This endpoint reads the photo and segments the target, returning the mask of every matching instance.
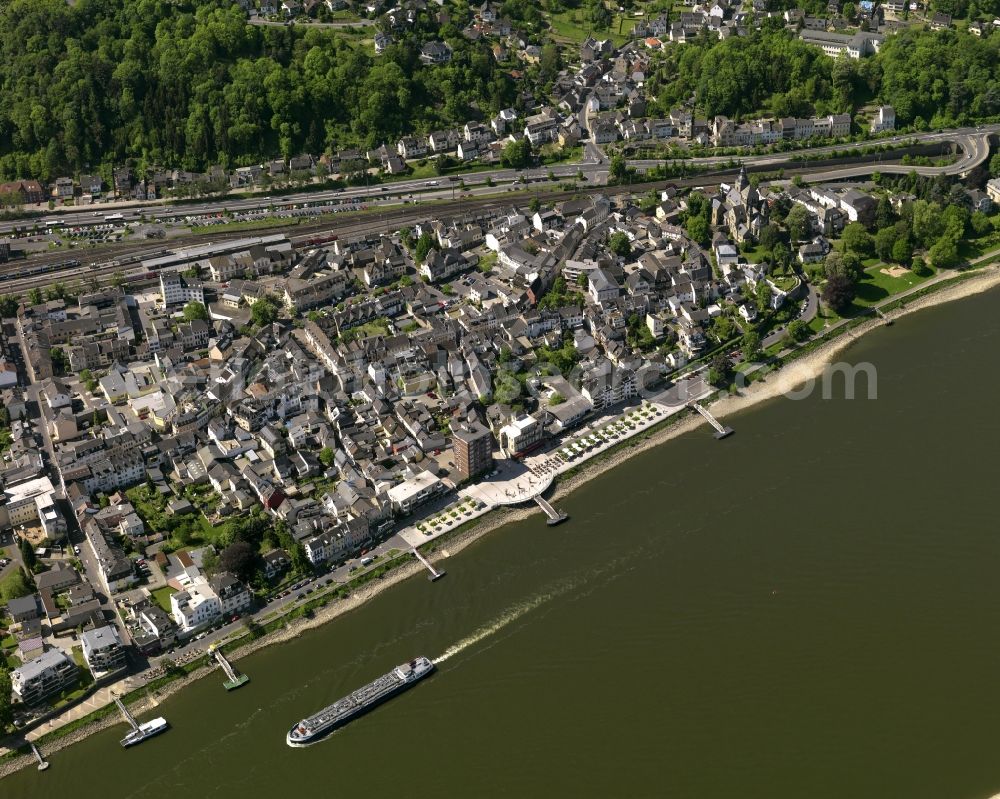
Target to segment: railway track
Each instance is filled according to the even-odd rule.
[[[492,206],[498,209],[536,197],[546,202],[555,202],[597,192],[609,195],[640,194],[661,188],[667,183],[679,187],[709,187],[726,176],[736,174],[740,166],[702,171],[692,177],[644,181],[618,186],[580,187],[572,190],[557,188],[550,183],[527,184],[515,191],[454,200],[429,200],[406,205],[374,206],[362,210],[339,212],[332,221],[327,213],[322,219],[300,222],[285,231],[295,246],[307,246],[310,239],[335,236],[339,238],[364,233],[391,232],[432,217],[446,222]],[[140,246],[133,243],[107,246],[87,253],[76,251],[52,253],[0,266],[0,294],[23,294],[33,288],[47,286],[57,282],[75,285],[107,283],[118,272],[134,269],[141,261],[165,249],[175,250],[208,242],[225,242],[269,232],[282,232],[280,226],[258,230],[248,229],[227,233],[223,230],[189,234],[168,240],[160,240]],[[815,163],[783,168],[784,176],[822,176],[829,180],[843,179],[877,169],[883,172],[904,172],[911,170],[930,174],[940,168],[916,168],[888,162],[863,161],[856,166],[826,167]],[[24,270],[69,260],[78,260],[80,265],[22,276]],[[771,172],[775,169],[747,165],[748,171]]]
[[[593,191],[585,187],[575,190],[555,189],[546,183],[541,191],[529,185],[509,195],[499,194],[455,200],[433,200],[405,205],[397,205],[337,213],[335,219],[330,219],[328,214],[316,221],[301,221],[288,227],[289,239],[294,243],[303,244],[320,234],[350,235],[370,231],[395,230],[404,225],[427,219],[430,210],[435,218],[449,220],[485,207],[512,204],[536,196],[547,201],[557,201]],[[33,256],[23,261],[0,265],[0,291],[4,290],[3,276],[21,277],[19,273],[26,269],[73,259],[86,268],[108,264],[113,269],[134,264],[160,250],[182,248],[210,242],[223,242],[258,235],[258,231],[247,229],[228,233],[221,225],[219,230],[188,234],[170,239],[151,241],[140,246],[133,242],[106,245],[88,250],[68,250]],[[598,187],[602,193],[614,195],[660,187],[663,181],[622,186]],[[670,181],[678,185],[704,185],[704,178]],[[259,232],[281,232],[281,227],[269,227]]]

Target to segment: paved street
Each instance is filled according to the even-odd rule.
[[[142,208],[147,215],[157,219],[165,216],[215,214],[226,208],[229,212],[266,209],[273,204],[289,205],[371,197],[377,190],[363,186],[349,188],[297,193],[271,197],[260,191],[253,195],[231,196],[182,205],[170,205],[163,201],[145,202],[127,201],[103,204],[96,208],[60,208],[51,213],[43,206],[25,208],[56,214],[70,225],[91,224],[103,221],[105,213],[126,208]],[[858,142],[855,146],[860,148],[872,144],[898,144],[912,140],[920,143],[955,142],[964,152],[955,163],[942,167],[927,167],[885,164],[878,167],[884,173],[906,174],[911,171],[927,175],[943,174],[952,175],[962,174],[989,157],[988,136],[1000,132],[1000,124],[894,136],[876,140]],[[607,171],[606,160],[596,146],[585,150],[584,162],[574,164],[561,164],[526,171],[526,175],[544,180],[550,168],[558,178],[569,178],[581,171],[591,185],[599,183],[598,177]],[[376,188],[392,196],[412,194],[419,199],[443,199],[451,196],[453,190],[447,178],[437,178],[438,187],[430,186],[428,179],[406,180],[384,184]],[[495,193],[503,188],[485,186],[488,178],[496,184],[519,180],[521,171],[502,168],[461,175],[468,188],[463,193]],[[828,170],[816,170],[809,175],[809,181],[820,182],[869,175],[872,168],[870,158],[858,166],[846,166]],[[794,152],[756,156],[750,155],[737,159],[748,167],[765,168],[787,162]],[[685,159],[685,163],[707,166],[726,164],[732,158],[712,156]],[[803,150],[796,153],[820,155],[843,149],[846,145],[831,145]],[[662,164],[664,159],[638,159],[629,162],[632,166],[643,169]],[[10,232],[23,221],[0,221],[0,233]],[[802,161],[800,167],[808,169],[809,161]]]
[[[320,28],[332,29],[358,27],[371,27],[376,24],[376,20],[365,18],[360,18],[353,20],[339,20],[331,22],[279,20],[271,20],[255,15],[248,17],[249,24],[259,26],[270,26],[289,27],[294,26],[301,29]]]

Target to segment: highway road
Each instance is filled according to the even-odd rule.
[[[363,186],[272,196],[234,195],[197,202],[180,204],[161,201],[147,203],[133,202],[111,203],[91,207],[59,209],[43,219],[58,219],[71,226],[101,224],[108,213],[143,213],[148,219],[162,220],[220,213],[224,210],[233,213],[265,209],[377,198],[401,198],[413,194],[415,200],[440,199],[451,195],[461,179],[466,185],[465,193],[483,191],[489,180],[498,185],[520,180],[523,175],[529,179],[545,180],[550,172],[558,178],[573,178],[581,173],[590,185],[601,183],[599,178],[607,172],[604,155],[596,145],[588,148],[585,141],[585,161],[526,170],[498,169],[465,174],[454,181],[445,178],[402,180],[370,187]],[[882,172],[915,171],[919,174],[960,174],[985,161],[989,153],[988,136],[1000,133],[1000,124],[986,126],[894,136],[853,145],[859,148],[872,144],[899,144],[910,141],[921,143],[952,142],[962,148],[962,157],[955,164],[943,167],[879,166]],[[793,152],[741,157],[703,157],[683,159],[684,163],[705,167],[723,167],[734,159],[756,171],[779,167],[809,170],[809,161],[789,162],[795,154],[822,155],[845,149],[850,145],[831,145]],[[811,180],[834,180],[870,174],[872,162],[879,162],[892,154],[875,154],[864,165],[815,173]],[[664,160],[638,159],[628,161],[631,166],[641,170],[664,164]],[[9,233],[26,221],[0,221],[0,234]],[[46,211],[44,205],[26,209]],[[583,113],[583,122],[588,123],[588,116]],[[26,224],[34,224],[39,220],[29,220]]]
[[[375,26],[376,20],[366,18],[360,18],[353,20],[339,20],[327,23],[314,21],[303,22],[271,20],[254,15],[248,18],[249,24],[259,26],[271,26],[290,27],[294,26],[305,29],[314,28],[325,28],[330,29]]]
[[[622,186],[602,186],[606,166],[595,164],[564,164],[550,168],[557,181],[549,180],[549,169],[505,170],[465,175],[466,186],[444,179],[406,181],[373,189],[363,187],[286,196],[279,201],[262,198],[231,199],[187,206],[146,210],[164,217],[200,213],[219,215],[223,207],[234,213],[278,202],[289,215],[333,212],[349,201],[368,210],[361,212],[346,212],[339,218],[301,219],[287,231],[293,243],[303,247],[314,236],[328,234],[348,236],[358,232],[388,232],[427,218],[428,214],[446,220],[487,208],[499,209],[535,196],[546,202],[555,202],[575,196],[586,189],[566,189],[559,185],[558,176],[576,176],[578,170],[594,178],[590,184],[611,195],[626,193],[639,194],[662,187],[664,181],[643,182]],[[167,240],[125,242],[92,250],[82,249],[45,253],[29,260],[0,266],[0,292],[19,295],[34,287],[81,280],[109,279],[117,271],[138,268],[137,262],[123,266],[110,261],[140,258],[160,250],[221,241],[255,235],[253,230],[228,231],[224,228]],[[785,179],[797,174],[814,183],[866,177],[874,172],[961,175],[989,158],[989,136],[1000,129],[1000,124],[977,130],[969,129],[943,134],[927,134],[923,141],[942,139],[958,140],[963,152],[954,163],[936,168],[884,163],[877,154],[858,164],[823,168],[805,160],[784,166]],[[703,168],[719,165],[720,169],[691,178],[673,179],[669,182],[678,186],[709,186],[734,169],[721,159],[708,159]],[[58,263],[69,258],[79,259],[80,267],[63,267],[37,274],[25,274],[30,269]],[[767,170],[778,156],[772,155],[746,160],[752,170]],[[324,202],[330,207],[287,209],[296,199],[303,205]],[[659,163],[636,161],[637,166]]]
[[[589,102],[592,95],[588,95],[584,100],[583,104],[578,114],[578,123],[581,129],[582,134],[588,136],[584,141],[584,163],[600,164],[604,163],[606,159],[605,153],[594,140],[590,125],[590,117]]]
[[[178,662],[183,662],[199,656],[205,652],[209,645],[241,631],[248,618],[262,625],[277,615],[291,610],[296,604],[311,600],[323,594],[334,590],[368,571],[378,568],[387,561],[386,555],[393,549],[401,555],[410,549],[410,545],[396,533],[385,541],[372,548],[366,555],[378,560],[362,568],[360,556],[352,559],[328,572],[300,581],[295,589],[287,588],[245,617],[224,624],[217,629],[207,632],[161,656],[150,658],[151,664],[156,665],[165,658]]]

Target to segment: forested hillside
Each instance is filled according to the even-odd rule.
[[[487,40],[472,44],[460,34],[458,17],[469,9],[453,9],[453,21],[439,28],[430,11],[422,13],[416,25],[378,57],[356,34],[297,26],[251,26],[231,0],[77,0],[0,0],[0,176],[47,179],[133,158],[140,165],[201,170],[214,163],[230,167],[303,152],[321,153],[332,144],[367,146],[489,115],[518,102],[519,89],[535,90],[552,76],[546,47],[542,65],[528,67],[520,84],[493,57]],[[1000,32],[983,39],[953,30],[934,32],[913,28],[887,38],[879,55],[857,61],[829,58],[774,20],[763,29],[721,41],[708,32],[696,42],[669,48],[649,70],[650,114],[662,113],[695,97],[699,116],[804,115],[854,111],[859,104],[876,101],[895,105],[899,124],[938,127],[1000,116]],[[455,52],[450,64],[428,68],[418,61],[420,43],[437,37],[446,40]],[[503,11],[519,19],[531,5],[524,0],[508,0]]]
[[[887,37],[878,55],[858,60],[828,58],[817,48],[800,41],[776,21],[771,27],[722,41],[707,34],[697,42],[670,49],[664,62],[652,73],[651,88],[662,112],[695,95],[699,112],[709,118],[718,114],[733,116],[764,113],[780,116],[852,112],[855,105],[872,99],[895,106],[898,124],[937,127],[966,123],[1000,114],[1000,33],[983,39],[953,30],[933,32],[914,27]]]
[[[982,39],[953,30],[930,32],[911,28],[887,39],[875,60],[881,98],[896,107],[897,117],[904,124],[922,120],[933,128],[967,123],[1000,115],[1000,32]]]
[[[321,152],[334,140],[367,144],[394,140],[402,133],[466,121],[473,114],[469,104],[478,103],[487,115],[515,102],[515,82],[497,66],[486,45],[466,44],[455,29],[440,31],[455,47],[451,64],[426,68],[418,61],[418,37],[431,38],[433,31],[419,29],[377,58],[354,40],[319,30],[249,26],[232,0],[79,0],[72,7],[63,0],[11,0],[0,13],[0,172],[7,176],[48,178],[128,156],[144,163],[198,169],[217,162],[229,167],[302,151]]]

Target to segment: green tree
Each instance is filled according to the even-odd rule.
[[[308,558],[304,547],[302,543],[294,543],[289,549],[291,564],[293,569],[300,574],[310,574],[313,570],[312,565]]]
[[[79,378],[89,392],[94,393],[98,387],[98,382],[89,369],[83,369],[79,374]]]
[[[265,297],[254,302],[251,308],[251,319],[256,326],[260,327],[264,327],[271,324],[277,320],[279,311],[279,307],[270,297]]]
[[[837,273],[828,278],[825,284],[821,295],[824,302],[837,313],[841,313],[849,307],[853,301],[855,294],[855,283],[850,278],[843,274]]]
[[[214,550],[210,548],[206,548],[203,553],[202,558],[202,567],[203,571],[210,575],[214,574],[218,571],[219,565],[219,557]]]
[[[516,169],[522,169],[530,165],[532,160],[532,148],[530,140],[526,138],[522,138],[507,143],[501,151],[501,163],[504,167]]]
[[[690,216],[685,224],[686,231],[691,239],[705,247],[709,244],[711,237],[711,228],[706,217],[700,215],[696,216]]]
[[[208,321],[209,317],[208,311],[205,304],[193,301],[186,304],[183,309],[183,319],[188,322],[198,320]]]
[[[883,261],[891,261],[893,248],[895,244],[897,235],[896,231],[894,227],[886,227],[878,230],[875,235],[874,240],[874,247],[876,255]]]
[[[890,261],[906,266],[910,265],[912,258],[913,249],[908,237],[900,237],[893,242]]]
[[[943,230],[941,211],[939,204],[919,199],[912,203],[911,212],[911,226],[912,234],[919,245],[928,248],[937,240]]]
[[[969,210],[965,207],[957,205],[948,205],[942,213],[941,220],[944,230],[943,235],[949,236],[956,242],[965,237],[967,229],[969,226],[971,216]]]
[[[49,352],[53,370],[57,376],[61,376],[67,374],[69,369],[69,361],[63,349],[59,347],[52,347]]]
[[[13,721],[13,712],[11,700],[12,694],[12,683],[8,671],[0,665],[0,732],[4,731]]]
[[[58,281],[48,287],[45,293],[48,300],[63,300],[67,298],[67,291],[64,283]]]
[[[808,338],[810,332],[807,324],[799,318],[789,323],[786,333],[786,339],[791,343],[798,343]]]
[[[15,317],[20,304],[17,298],[12,295],[2,295],[0,298],[0,317],[5,318]]]
[[[21,570],[17,570],[4,579],[0,586],[0,595],[4,600],[8,602],[13,599],[29,595],[33,592],[33,588],[25,575]]]
[[[259,555],[255,548],[248,542],[240,540],[232,543],[221,552],[219,558],[219,565],[222,570],[230,572],[245,582],[249,582],[258,566]]]
[[[557,44],[553,42],[548,42],[542,48],[539,63],[539,73],[541,80],[546,82],[554,80],[563,67],[563,63],[560,50]]]
[[[627,234],[621,231],[617,231],[609,237],[609,249],[617,255],[626,258],[631,254],[631,244]]]
[[[943,235],[939,239],[930,249],[928,253],[931,265],[937,269],[950,268],[956,266],[959,261],[959,257],[956,242],[951,236]]]
[[[27,294],[27,300],[29,305],[33,306],[41,304],[44,299],[41,289],[36,287],[29,290]]]
[[[589,21],[597,29],[606,29],[610,26],[612,19],[611,11],[607,7],[602,0],[591,0],[587,16]]]
[[[609,161],[609,182],[616,184],[624,183],[628,180],[630,173],[627,163],[624,157],[619,154],[615,154]]]
[[[881,196],[878,200],[876,205],[875,220],[875,228],[878,232],[885,228],[891,227],[896,221],[897,217],[888,196]]]
[[[860,222],[854,222],[847,225],[842,232],[842,240],[845,248],[850,251],[857,254],[863,258],[870,257],[875,253],[875,241]]]
[[[335,462],[335,451],[331,448],[327,446],[320,450],[318,457],[320,461],[325,467],[329,468],[333,466]]]
[[[854,252],[843,252],[831,251],[826,257],[824,263],[824,270],[827,278],[837,275],[845,276],[851,283],[856,283],[863,276],[863,265],[859,257]]]
[[[708,376],[709,383],[714,386],[719,387],[725,387],[731,382],[733,375],[733,364],[727,355],[723,353],[719,353],[711,360]]]
[[[765,313],[769,310],[772,297],[772,292],[770,287],[765,280],[761,280],[755,285],[754,293],[755,305],[758,313]]]
[[[431,249],[438,249],[439,246],[436,238],[430,233],[425,231],[418,239],[414,248],[414,259],[419,264],[424,262]]]
[[[771,252],[771,258],[775,266],[787,269],[791,266],[794,260],[789,246],[783,241],[778,241],[774,246]]]
[[[745,361],[752,361],[757,360],[761,352],[761,339],[759,333],[753,329],[749,329],[744,333],[741,343],[742,354]]]
[[[805,207],[797,203],[792,206],[785,219],[785,224],[788,230],[790,238],[794,242],[805,241],[811,237],[812,221],[811,215]]]
[[[933,271],[922,258],[917,258],[912,261],[910,268],[914,274],[920,277],[927,277],[932,275]]]
[[[731,318],[724,314],[717,317],[712,321],[711,330],[712,336],[720,343],[728,341],[733,337],[735,326]]]
[[[758,243],[761,249],[766,252],[771,252],[776,244],[780,242],[780,231],[774,224],[768,223],[761,228],[758,239]]]
[[[974,211],[970,218],[970,227],[975,237],[982,237],[992,232],[994,228],[990,217],[981,211]]]

